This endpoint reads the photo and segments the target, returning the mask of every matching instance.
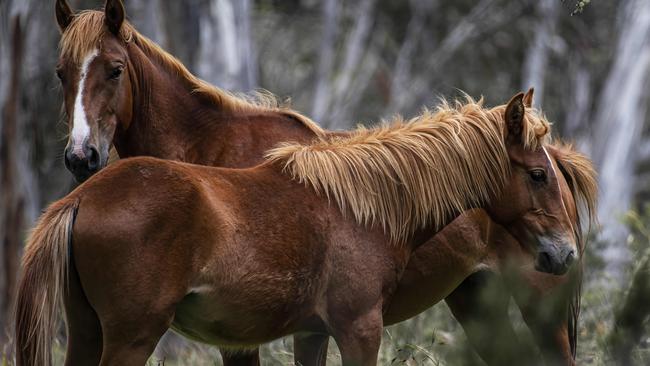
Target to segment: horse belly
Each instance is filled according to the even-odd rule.
[[[257,304],[244,304],[237,301],[225,301],[216,294],[189,293],[177,307],[172,327],[176,331],[193,340],[205,343],[243,349],[254,347],[291,333],[295,327],[295,319],[281,309],[273,308],[263,308]]]
[[[218,263],[208,267],[216,267],[231,268],[227,271],[207,270],[208,275],[189,289],[187,294],[177,306],[172,328],[192,339],[206,343],[242,349],[254,347],[300,330],[319,330],[322,323],[316,315],[314,303],[319,291],[320,272],[319,265],[308,266],[304,265],[295,267],[288,265],[272,268],[261,265],[262,259],[256,256],[256,261],[243,262],[231,260],[234,256],[224,254]]]

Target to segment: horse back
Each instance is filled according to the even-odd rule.
[[[191,138],[195,143],[187,152],[184,161],[191,162],[198,164],[230,168],[242,168],[251,167],[262,163],[266,152],[280,143],[290,141],[294,142],[307,143],[319,137],[320,133],[291,114],[278,111],[260,111],[220,117],[220,123],[215,125],[214,133],[197,130],[202,135]]]

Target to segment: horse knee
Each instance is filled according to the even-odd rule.
[[[379,348],[380,347],[383,325],[382,315],[380,310],[374,310],[369,313],[346,322],[334,329],[334,338],[340,350],[343,366],[357,366],[376,365]]]

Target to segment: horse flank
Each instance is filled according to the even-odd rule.
[[[310,145],[285,143],[267,153],[268,160],[281,163],[293,178],[311,186],[319,193],[323,193],[330,199],[332,195],[344,213],[349,210],[359,224],[379,224],[395,242],[403,242],[417,230],[432,223],[437,228],[444,226],[452,216],[469,208],[479,206],[500,192],[509,174],[509,160],[504,143],[505,126],[504,121],[505,105],[488,110],[483,108],[482,101],[475,102],[467,96],[465,104],[458,102],[453,105],[443,102],[434,113],[426,111],[420,116],[409,121],[396,118],[392,123],[371,129],[360,128],[347,137],[336,137]],[[548,122],[534,111],[528,109],[524,121],[524,144],[531,150],[541,146],[549,129]]]
[[[303,124],[318,136],[324,136],[324,130],[309,118],[280,103],[272,93],[261,90],[246,94],[240,93],[232,93],[216,87],[193,75],[177,58],[165,51],[154,42],[138,32],[132,24],[125,20],[120,29],[120,39],[126,43],[132,43],[137,46],[149,57],[153,59],[156,63],[184,81],[193,92],[202,96],[212,103],[229,112],[278,112],[294,118]],[[77,64],[81,64],[84,56],[93,50],[101,47],[101,41],[108,30],[104,23],[104,11],[85,10],[76,14],[71,22],[62,35],[59,47],[63,57],[67,57]]]

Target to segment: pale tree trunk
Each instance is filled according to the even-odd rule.
[[[449,59],[453,57],[454,53],[470,39],[485,30],[480,28],[480,20],[488,18],[491,7],[495,5],[496,0],[480,0],[467,15],[460,20],[436,47],[436,51],[428,58],[427,70],[436,70]]]
[[[427,61],[425,66],[419,73],[418,78],[413,78],[409,84],[410,96],[411,101],[407,107],[419,104],[421,100],[429,100],[431,93],[431,85],[435,85],[435,79],[443,79],[442,74],[443,67],[447,62],[455,57],[457,51],[473,39],[479,35],[488,32],[506,22],[511,20],[510,15],[512,9],[504,8],[498,8],[495,12],[497,0],[481,0],[462,18],[455,24],[439,43],[433,45],[433,51],[427,57]],[[495,15],[499,13],[504,13],[501,17]],[[512,6],[519,6],[514,1]],[[491,21],[486,22],[487,18]]]
[[[349,117],[347,111],[349,109],[351,98],[358,93],[363,93],[363,89],[367,84],[361,84],[357,78],[361,73],[369,70],[360,70],[360,68],[366,68],[369,66],[362,60],[366,53],[368,36],[374,21],[374,12],[375,0],[361,0],[358,4],[354,15],[355,23],[353,28],[346,39],[344,49],[343,63],[334,82],[329,111],[329,116],[325,119],[329,121],[329,127],[334,128],[347,127]]]
[[[252,7],[253,5],[251,0],[238,0],[233,3],[237,33],[237,49],[241,65],[241,70],[239,76],[240,90],[246,91],[258,86],[258,81],[257,70],[258,72],[257,55],[254,40],[251,33],[251,19],[253,10]]]
[[[256,66],[254,49],[250,29],[251,4],[250,0],[215,0],[209,2],[206,15],[201,17],[200,23],[200,48],[197,69],[198,74],[207,81],[225,89],[239,91],[246,91],[256,86]]]
[[[21,62],[12,58],[10,35],[14,33],[4,23],[0,34],[2,66],[3,75],[11,75],[0,82],[1,94],[0,105],[3,109],[1,125],[3,130],[2,155],[2,207],[2,225],[0,232],[2,239],[2,270],[0,274],[0,283],[3,290],[0,300],[2,310],[0,322],[7,324],[6,313],[13,303],[12,297],[18,270],[17,263],[25,233],[25,228],[31,226],[43,204],[61,196],[68,189],[70,180],[67,174],[62,181],[54,155],[60,156],[61,140],[55,133],[58,129],[58,118],[54,117],[61,110],[59,97],[43,98],[43,91],[56,90],[53,73],[56,56],[58,33],[52,14],[52,9],[30,1],[17,1],[4,1],[1,5],[3,22],[15,18],[20,18],[23,25],[24,34],[20,37],[25,45]]]
[[[317,121],[322,121],[330,104],[331,92],[331,76],[335,62],[335,46],[339,24],[338,20],[341,6],[339,0],[324,0],[322,4],[323,22],[322,37],[320,45],[320,51],[318,56],[317,71],[315,83],[315,90],[313,99],[311,117]]]
[[[625,244],[627,229],[620,221],[621,216],[629,209],[632,200],[635,177],[634,171],[638,158],[637,148],[641,140],[642,131],[648,108],[647,90],[650,67],[650,3],[646,0],[629,0],[620,6],[623,14],[614,63],[604,85],[595,117],[595,131],[592,153],[600,172],[600,188],[599,219],[603,227],[602,238],[610,243],[602,255],[607,259],[608,270],[616,278],[620,279],[628,254]]]
[[[160,19],[162,23],[158,28],[163,32],[157,38],[161,41],[160,45],[166,50],[179,59],[192,71],[196,71],[196,65],[201,42],[199,37],[201,20],[205,17],[207,12],[205,2],[208,0],[192,2],[192,6],[189,6],[188,1],[179,1],[157,0],[162,15]]]
[[[592,79],[589,70],[580,62],[569,68],[569,72],[571,79],[571,96],[566,113],[562,136],[570,136],[579,141],[583,141],[589,137],[583,134],[589,130],[585,127],[588,125],[591,101],[592,99]]]
[[[556,33],[556,26],[559,13],[560,2],[556,0],[538,0],[537,7],[537,23],[534,27],[534,37],[526,54],[524,65],[522,83],[522,90],[526,90],[531,87],[535,87],[535,100],[537,105],[543,105],[544,87],[544,83],[551,45]]]
[[[140,0],[138,1],[127,1],[126,4],[127,12],[128,16],[138,31],[155,42],[160,45],[164,45],[169,42],[166,38],[166,33],[162,28],[162,20],[163,16],[160,2],[164,0]]]
[[[395,64],[393,68],[393,73],[390,88],[389,104],[384,114],[387,115],[398,113],[405,107],[406,101],[409,97],[408,86],[411,76],[412,60],[417,50],[426,26],[425,21],[427,14],[437,5],[437,1],[428,1],[410,0],[411,18],[408,24],[405,37],[399,50]]]
[[[2,251],[1,255],[2,283],[0,297],[0,351],[7,340],[6,336],[11,325],[11,315],[15,295],[18,271],[19,251],[21,246],[24,223],[25,192],[21,189],[22,185],[21,177],[19,173],[18,160],[22,157],[18,150],[19,138],[19,127],[17,119],[17,113],[20,89],[20,79],[22,63],[22,52],[24,40],[19,16],[14,16],[11,35],[10,65],[9,69],[10,81],[6,86],[8,90],[3,94],[7,97],[2,104],[2,127],[0,131],[0,191],[2,195],[0,199],[0,241]]]

